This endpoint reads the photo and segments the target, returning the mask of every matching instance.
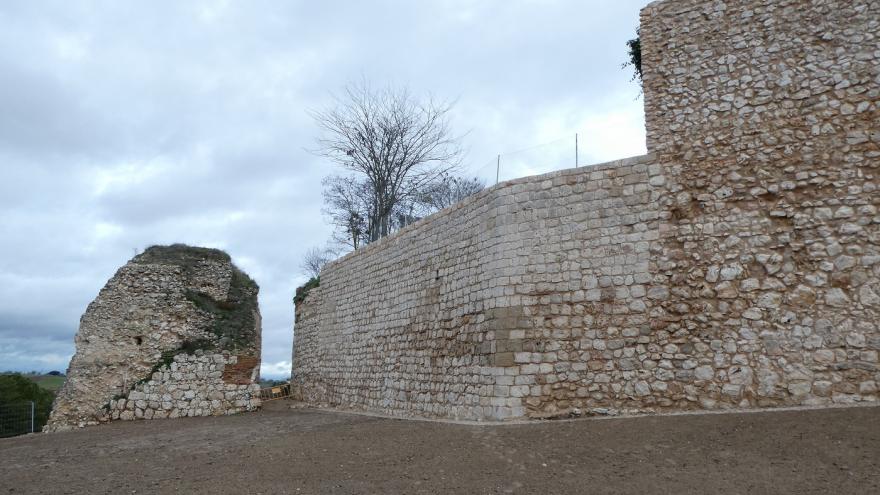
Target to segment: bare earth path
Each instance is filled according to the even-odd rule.
[[[286,402],[274,402],[262,412],[229,417],[123,422],[71,432],[0,440],[0,493],[542,493],[880,493],[880,411],[878,407],[741,414],[666,416],[603,420],[585,420],[502,426],[480,426],[395,420],[312,410],[290,410]]]

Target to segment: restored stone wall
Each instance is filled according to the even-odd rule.
[[[112,420],[226,414],[259,408],[258,379],[260,355],[260,321],[256,284],[233,265],[227,254],[217,250],[175,245],[151,247],[118,270],[83,315],[76,338],[76,352],[68,369],[67,378],[57,397],[45,431],[55,431],[96,424]]]
[[[880,296],[880,124],[880,49],[880,3],[871,1],[721,1],[667,0],[651,4],[642,11],[644,90],[649,156],[612,164],[571,170],[504,183],[325,267],[318,287],[297,308],[293,380],[310,402],[405,415],[495,419],[587,413],[826,404],[877,400]]]
[[[483,269],[484,256],[498,250],[498,212],[492,205],[499,196],[486,192],[474,200],[434,216],[430,222],[419,222],[394,237],[383,239],[323,268],[320,287],[311,290],[305,302],[297,306],[294,380],[308,401],[406,415],[432,415],[474,418],[492,414],[492,408],[508,404],[491,404],[493,342],[487,320],[494,309],[491,299],[499,287],[492,284],[492,274]]]
[[[648,156],[505,182],[324,267],[320,283],[297,308],[293,380],[307,401],[402,415],[440,416],[467,419],[501,419],[526,415],[525,397],[542,391],[537,381],[560,370],[559,360],[579,360],[580,354],[561,347],[564,341],[581,338],[586,327],[595,328],[632,321],[645,324],[650,242],[659,239],[658,202],[664,182],[661,169]],[[526,364],[534,356],[543,363],[518,365],[526,354]]]

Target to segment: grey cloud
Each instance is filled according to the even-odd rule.
[[[310,246],[323,245],[331,232],[321,213],[320,178],[335,171],[331,164],[306,152],[317,132],[305,110],[325,107],[345,83],[363,77],[377,85],[392,83],[457,101],[452,123],[465,137],[469,169],[484,163],[498,153],[523,148],[589,124],[596,135],[581,156],[590,161],[640,153],[644,147],[638,89],[619,65],[625,58],[624,41],[633,35],[644,0],[609,2],[556,1],[310,2],[127,2],[82,0],[77,2],[0,2],[0,145],[0,369],[55,369],[71,355],[79,316],[108,278],[137,250],[156,243],[184,242],[223,248],[260,283],[264,330],[264,360],[270,373],[290,359],[293,289],[304,281],[298,259]],[[563,167],[549,150],[523,158],[519,169],[505,161],[510,173]],[[614,117],[619,133],[594,124]]]

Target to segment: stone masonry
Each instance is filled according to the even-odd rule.
[[[541,396],[545,379],[561,370],[560,359],[570,360],[565,342],[582,338],[585,330],[631,321],[646,323],[644,300],[651,277],[649,270],[649,243],[659,240],[658,193],[652,183],[663,184],[662,172],[649,156],[511,181],[482,192],[457,205],[328,265],[321,273],[321,284],[297,308],[293,380],[307,401],[402,415],[436,416],[467,419],[506,418],[526,415],[525,398],[534,391]]]
[[[297,307],[292,384],[309,403],[395,415],[487,420],[588,414],[877,402],[880,342],[880,102],[880,3],[869,0],[698,1],[667,0],[652,3],[641,12],[644,89],[649,156],[505,182],[324,267],[319,285]]]
[[[259,408],[260,317],[257,301],[258,287],[249,277],[233,265],[228,255],[220,250],[173,245],[151,247],[118,270],[83,315],[76,339],[76,353],[71,361],[66,380],[57,397],[45,431],[58,431],[116,420],[149,419],[230,414]]]
[[[650,309],[654,335],[669,335],[671,367],[682,398],[658,397],[658,406],[740,407],[826,404],[877,400],[880,301],[880,109],[880,3],[871,0],[742,2],[704,2],[680,0],[654,3],[642,11],[645,100],[648,146],[665,169],[670,190],[663,200],[667,221],[652,257],[653,285],[667,288]]]

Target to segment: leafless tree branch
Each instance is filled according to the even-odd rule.
[[[301,269],[310,277],[318,277],[324,265],[333,259],[333,254],[326,249],[322,249],[315,247],[308,249],[301,264]]]
[[[460,164],[463,154],[459,139],[450,130],[448,117],[453,104],[428,98],[420,102],[405,89],[386,88],[375,91],[364,81],[358,84],[349,85],[331,108],[310,113],[322,131],[314,153],[331,160],[354,173],[355,177],[350,179],[335,177],[325,183],[325,204],[336,225],[344,232],[349,244],[356,248],[364,242],[372,242],[392,232],[396,224],[394,217],[401,214],[402,205],[415,202],[425,188],[453,170]],[[364,233],[360,234],[358,225],[347,226],[362,220]],[[352,194],[366,194],[354,202]],[[355,211],[364,218],[359,219],[350,214]]]

